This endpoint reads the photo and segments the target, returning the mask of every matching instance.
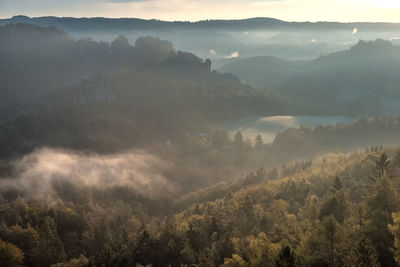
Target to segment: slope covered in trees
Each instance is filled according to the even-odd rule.
[[[288,61],[276,58],[266,57],[260,57],[244,59],[228,63],[219,69],[223,72],[230,72],[253,84],[298,100],[310,107],[309,112],[334,114],[358,115],[367,115],[376,116],[384,113],[399,114],[398,103],[400,96],[398,92],[400,56],[400,47],[392,44],[391,42],[378,39],[374,41],[361,41],[356,45],[347,50],[327,55],[314,60],[304,61]]]
[[[285,111],[286,105],[282,100],[243,84],[233,75],[224,75],[211,71],[211,60],[203,60],[192,54],[175,50],[170,42],[151,37],[139,37],[133,47],[124,36],[120,36],[110,44],[84,39],[76,40],[63,32],[53,28],[42,28],[30,25],[18,24],[0,28],[2,38],[7,41],[1,43],[1,66],[2,70],[0,90],[2,105],[2,110],[0,119],[2,155],[7,156],[30,151],[36,147],[46,145],[110,152],[139,146],[144,147],[149,143],[165,142],[169,139],[180,140],[186,131],[193,136],[205,133],[219,121],[240,117],[260,115],[272,115]]]
[[[398,193],[400,149],[373,149],[348,154],[329,154],[306,164],[299,164],[290,173],[287,166],[278,172],[268,172],[262,169],[250,174],[242,181],[227,184],[220,197],[215,200],[206,197],[213,188],[205,189],[197,193],[204,199],[192,205],[186,204],[182,212],[174,213],[174,204],[164,207],[172,212],[166,217],[151,216],[147,207],[140,204],[130,197],[132,193],[129,188],[99,189],[92,187],[69,185],[67,191],[54,184],[56,192],[50,202],[41,199],[29,199],[29,190],[19,196],[11,191],[1,192],[1,213],[0,247],[3,256],[0,260],[17,265],[23,263],[29,266],[43,266],[57,263],[84,266],[94,265],[123,266],[139,264],[157,266],[174,266],[195,264],[212,266],[396,266],[398,251],[398,220],[400,205]]]

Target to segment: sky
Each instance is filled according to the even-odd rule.
[[[290,21],[325,21],[360,22],[364,21],[377,22],[400,22],[400,0],[0,0],[0,18],[7,18],[16,15],[25,15],[33,17],[42,16],[94,17],[131,17],[149,19],[158,19],[172,21],[178,20],[183,21],[193,21],[209,19],[238,19],[254,17],[270,17]]]

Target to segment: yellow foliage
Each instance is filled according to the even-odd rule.
[[[24,258],[24,255],[22,251],[16,246],[10,243],[0,240],[0,266],[11,267],[13,267],[22,266]]]

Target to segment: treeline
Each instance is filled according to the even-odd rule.
[[[150,216],[146,208],[133,200],[127,188],[119,188],[99,190],[83,186],[57,186],[57,197],[50,202],[29,199],[29,193],[2,192],[0,207],[0,261],[3,266],[46,266],[54,264],[58,266],[134,266],[138,265],[169,266],[193,265],[200,266],[396,266],[400,248],[398,244],[399,232],[400,201],[398,191],[400,184],[400,148],[373,149],[349,154],[330,154],[313,161],[275,171],[259,170],[243,179],[225,186],[224,195],[213,201],[207,201],[208,190],[204,189],[197,194],[204,196],[203,200],[188,206],[181,212],[164,217]],[[289,176],[285,176],[288,168],[293,168]],[[236,183],[242,183],[239,188]]]
[[[111,103],[112,108],[101,108],[110,104],[106,103],[99,105],[86,104],[56,105],[51,108],[30,113],[11,123],[6,123],[1,126],[0,138],[4,165],[0,164],[0,173],[6,177],[11,171],[7,163],[10,158],[17,158],[25,153],[29,153],[36,148],[45,146],[58,147],[105,154],[136,148],[144,149],[172,163],[174,167],[170,174],[172,180],[178,181],[182,193],[187,193],[202,187],[237,178],[243,174],[260,167],[269,168],[278,168],[283,165],[290,166],[290,162],[310,160],[317,156],[335,151],[348,152],[365,147],[397,144],[400,131],[400,118],[391,118],[361,119],[351,124],[340,124],[333,126],[322,126],[314,129],[303,127],[296,129],[289,129],[277,135],[273,143],[264,143],[260,135],[254,140],[250,140],[239,132],[230,137],[226,131],[214,127],[202,116],[189,116],[190,113],[181,111],[178,104],[173,105],[174,109],[159,110],[163,105],[154,106],[155,114],[149,110],[145,113],[136,115],[134,111],[141,103],[133,106],[127,101],[125,105],[122,99],[118,106]],[[103,113],[97,113],[100,108]],[[134,96],[132,102],[135,103]]]
[[[341,124],[325,126],[320,126],[314,129],[303,127],[296,129],[288,129],[283,132],[278,134],[274,140],[270,145],[265,145],[265,150],[269,153],[279,155],[279,161],[284,162],[296,159],[311,159],[316,156],[331,152],[337,150],[337,151],[348,152],[365,147],[385,145],[395,145],[399,143],[400,125],[400,117],[380,117],[367,119],[363,117],[353,123],[349,124]]]
[[[354,28],[358,28],[363,31],[398,31],[398,24],[394,23],[348,23],[326,22],[318,22],[314,23],[306,22],[287,22],[272,18],[265,17],[234,20],[206,20],[194,22],[182,21],[175,21],[171,22],[152,19],[148,20],[133,18],[106,18],[102,17],[90,18],[58,17],[51,16],[43,17],[29,17],[21,15],[10,18],[0,19],[0,24],[21,23],[28,23],[46,27],[53,26],[72,31],[101,31],[144,30],[202,30],[206,29],[213,30],[247,31],[252,30],[301,30],[305,31],[326,30],[338,30],[351,32]]]

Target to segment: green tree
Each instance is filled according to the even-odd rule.
[[[64,261],[66,257],[62,240],[60,238],[57,232],[56,225],[53,219],[49,217],[46,217],[43,224],[41,225],[39,235],[39,244],[38,249],[40,254],[38,259],[41,263],[45,265],[49,265]]]
[[[367,199],[367,209],[368,221],[366,227],[366,231],[368,236],[374,245],[379,257],[379,261],[382,266],[395,266],[395,262],[392,254],[390,248],[393,245],[394,239],[387,226],[393,223],[392,213],[399,210],[399,201],[398,194],[393,185],[392,181],[388,177],[384,176],[377,180],[370,194]]]
[[[238,255],[237,254],[233,254],[231,258],[225,258],[223,266],[222,264],[221,266],[226,267],[246,267],[248,266],[246,262]]]
[[[400,149],[397,149],[394,157],[392,163],[395,167],[400,168]]]
[[[388,225],[388,228],[394,238],[394,258],[397,264],[400,265],[400,212],[394,212],[393,214],[392,212],[393,223]]]
[[[0,239],[0,266],[9,267],[13,267],[22,266],[23,262],[24,256],[23,252],[16,246],[10,243],[6,242],[5,242]]]
[[[276,262],[277,267],[292,267],[296,266],[295,261],[295,257],[292,249],[287,245],[282,248],[280,253]]]
[[[357,238],[356,246],[355,246],[352,251],[352,258],[354,258],[354,263],[353,261],[354,266],[376,267],[378,267],[379,266],[377,253],[368,237],[363,234],[360,234]]]
[[[324,235],[328,242],[329,251],[328,256],[329,254],[329,261],[331,266],[335,266],[335,248],[337,244],[338,240],[338,224],[336,219],[332,215],[328,217],[327,217],[322,221],[322,225],[324,230]]]
[[[352,247],[352,254],[351,256],[353,265],[358,266],[375,267],[379,266],[377,253],[374,247],[369,238],[366,234],[365,229],[366,212],[364,206],[360,205],[358,208],[357,218],[358,224],[358,230],[356,230],[355,237],[354,247]]]
[[[343,189],[343,184],[340,178],[339,177],[335,177],[333,188],[335,191],[339,191]]]
[[[319,219],[322,219],[327,216],[332,215],[334,216],[339,223],[343,223],[345,218],[345,212],[347,208],[347,201],[343,190],[343,186],[341,180],[337,177],[336,176],[333,186],[332,191],[328,196],[326,200],[323,203],[321,207],[319,215]]]
[[[241,132],[240,131],[236,132],[236,133],[234,137],[234,141],[236,148],[241,149],[243,147],[244,143],[243,136]]]
[[[39,241],[39,236],[36,230],[29,225],[25,229],[18,225],[13,225],[9,230],[9,241],[16,245],[24,251],[25,257],[24,263],[28,265],[35,265],[40,263],[39,258],[40,257],[38,249]]]
[[[111,42],[111,53],[116,55],[123,56],[125,55],[126,56],[130,47],[130,45],[128,39],[123,35],[119,35],[116,39]]]
[[[264,143],[262,136],[259,134],[258,134],[255,139],[255,143],[254,147],[257,149],[261,148]]]
[[[375,162],[374,175],[373,180],[377,181],[376,180],[384,176],[391,178],[392,174],[392,161],[384,151]]]
[[[257,237],[253,236],[248,237],[249,245],[249,253],[248,257],[250,266],[258,267],[267,266],[273,266],[277,257],[279,253],[279,245],[271,242],[264,232],[260,232]]]

